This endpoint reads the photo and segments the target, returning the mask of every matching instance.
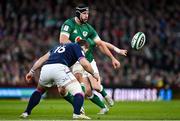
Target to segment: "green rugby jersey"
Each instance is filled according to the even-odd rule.
[[[62,33],[68,36],[70,41],[73,42],[75,42],[80,39],[84,39],[88,41],[89,45],[90,45],[88,51],[86,53],[86,57],[89,62],[92,62],[93,58],[94,60],[93,53],[94,48],[96,45],[94,41],[95,39],[99,39],[99,37],[97,33],[92,26],[87,23],[82,24],[80,25],[75,22],[75,18],[71,18],[71,19],[66,20],[62,26],[61,29],[61,33]]]

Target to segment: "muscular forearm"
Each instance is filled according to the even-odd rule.
[[[48,59],[50,54],[48,53],[45,54],[45,55],[40,58],[36,61],[31,69],[31,71],[34,71],[40,68]]]
[[[101,42],[103,43],[99,44],[99,47],[101,51],[102,52],[108,56],[109,58],[114,59],[114,57],[110,51],[107,47],[105,43]]]
[[[106,42],[104,42],[109,49],[113,50],[118,53],[120,53],[120,49],[113,45],[113,44]]]
[[[31,69],[34,71],[41,67],[43,64],[43,63],[40,58],[39,60],[37,60]]]
[[[103,41],[108,48],[115,51],[115,52],[124,56],[127,56],[127,50],[123,49],[119,49],[119,48],[110,43],[106,42]]]
[[[92,75],[94,74],[94,70],[92,68],[90,64],[85,64],[87,65],[83,65],[83,67],[86,71]]]
[[[84,59],[86,58],[81,58],[83,59],[79,60],[80,64],[82,65],[85,70],[91,74],[94,74],[94,71],[91,65],[88,61],[89,60]]]
[[[115,46],[107,42],[105,42],[103,41],[108,48],[112,50],[113,50]]]

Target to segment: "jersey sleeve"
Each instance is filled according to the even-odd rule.
[[[88,24],[90,30],[90,34],[89,38],[90,38],[95,41],[96,40],[100,40],[100,38],[96,31],[95,30],[92,26]]]
[[[71,20],[69,19],[65,21],[62,26],[61,29],[60,33],[63,34],[64,34],[69,37],[73,29],[73,24]]]
[[[78,61],[82,58],[86,57],[85,56],[84,52],[83,51],[79,45],[77,44],[73,44],[75,45],[74,48],[74,52],[76,56]]]

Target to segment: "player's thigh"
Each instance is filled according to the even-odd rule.
[[[36,90],[42,93],[42,94],[48,90],[48,88],[43,86],[38,83]]]
[[[54,81],[52,79],[52,72],[49,68],[49,66],[43,66],[40,73],[39,84],[39,86],[46,88],[52,87],[54,85]]]
[[[80,83],[75,79],[73,80],[72,81],[72,82],[66,85],[65,84],[65,89],[73,95],[79,94],[77,93],[83,94],[83,93]]]
[[[66,73],[68,72],[63,72],[63,70],[57,79],[55,79],[55,82],[58,88],[59,93],[63,96],[67,93],[67,91],[71,93],[73,95],[77,94],[78,93],[82,93],[82,90],[80,84],[72,73],[70,72]]]
[[[55,85],[59,86],[57,87],[62,87],[66,85],[72,81],[72,80],[76,79],[75,77],[70,70],[69,67],[65,66],[67,65],[57,64],[56,66],[56,63],[54,69],[51,70],[51,75],[50,75],[52,80],[54,81]]]
[[[94,71],[94,72],[99,74],[99,70],[95,61],[96,60],[94,60],[90,63]]]
[[[91,84],[92,88],[98,91],[100,91],[101,87],[101,85],[100,81],[98,81],[94,78],[92,76],[88,76],[88,78]],[[99,78],[100,78],[100,77],[99,76]]]
[[[72,66],[72,73],[74,74],[78,73],[83,74],[84,73],[84,69],[78,61]]]
[[[67,65],[59,64],[51,64],[43,66],[42,70],[41,68],[40,80],[40,84],[43,86],[50,87],[54,85],[56,85],[60,87],[62,87],[67,84],[71,82],[71,80],[72,80],[76,79],[74,75],[71,72],[69,68],[70,67],[65,66]]]
[[[82,73],[75,73],[74,75],[79,82],[80,83],[84,83],[83,77]]]
[[[72,80],[75,80],[76,79],[74,75],[70,72],[67,73],[62,71],[61,72],[57,77],[56,75],[57,78],[55,80],[55,84],[59,87],[63,87],[68,84],[72,82]]]
[[[81,83],[84,82],[83,77],[84,71],[85,73],[84,69],[78,61],[72,66],[72,72],[75,76],[77,80]]]
[[[58,90],[58,91],[61,96],[65,96],[67,92],[67,91],[64,87],[60,87],[59,85]]]
[[[101,79],[99,73],[98,67],[97,66],[95,61],[94,59],[91,63],[91,65],[94,71],[95,74],[96,72],[99,76],[98,84],[99,83],[100,85],[101,81],[100,83]],[[92,75],[87,72],[86,73],[86,77],[88,77],[91,81],[92,85],[93,83],[94,82],[95,85],[97,81],[96,79],[96,82],[93,81],[95,79],[91,79],[93,78]]]

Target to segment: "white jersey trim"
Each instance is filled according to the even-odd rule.
[[[64,31],[59,34],[61,34],[67,36],[69,39],[70,34],[68,32],[64,32]]]

